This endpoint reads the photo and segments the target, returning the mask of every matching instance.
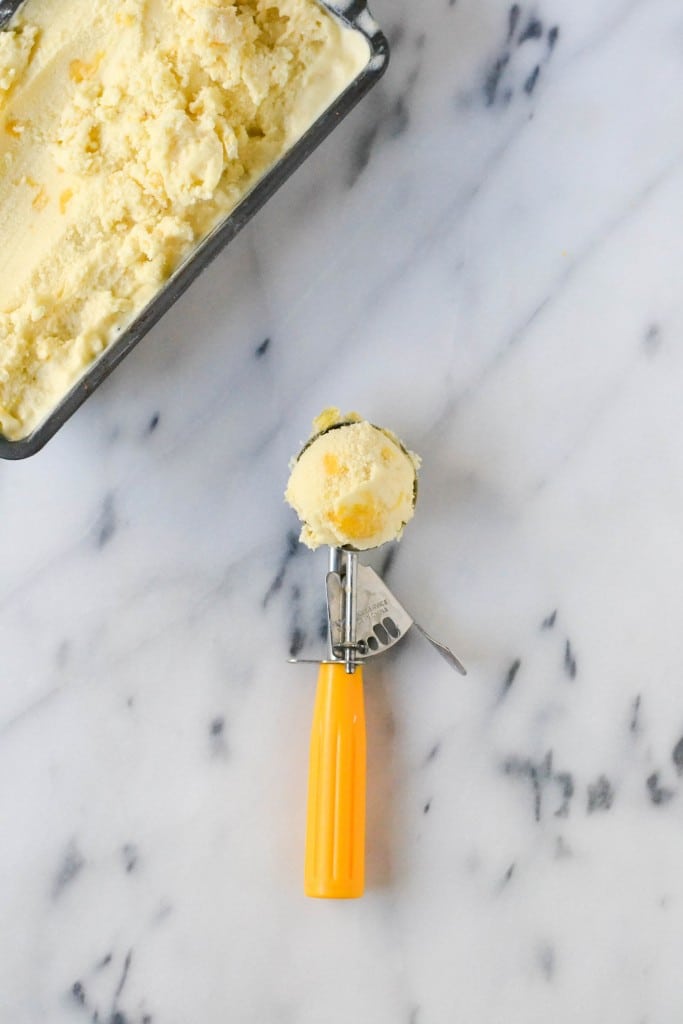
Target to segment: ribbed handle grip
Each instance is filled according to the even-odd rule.
[[[305,864],[305,895],[321,898],[350,898],[362,896],[364,887],[366,765],[366,735],[362,667],[358,666],[353,674],[347,674],[343,664],[327,663],[320,666],[311,738]]]

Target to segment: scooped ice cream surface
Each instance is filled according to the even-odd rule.
[[[102,351],[114,342],[193,250],[367,64],[369,50],[364,37],[336,20],[314,0],[27,0],[0,33],[0,431],[12,440],[29,433]]]
[[[418,456],[408,451],[391,431],[375,426],[354,413],[342,416],[338,409],[327,409],[314,422],[314,434],[293,463],[285,497],[303,522],[300,540],[312,549],[323,545],[344,546],[359,550],[369,549],[398,538],[413,515],[416,495],[416,474],[420,461]]]

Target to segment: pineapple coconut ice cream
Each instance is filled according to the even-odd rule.
[[[0,33],[0,358],[0,433],[13,440],[29,433],[97,357],[157,293],[178,266],[368,62],[368,47],[360,34],[344,27],[313,0],[28,0]]]
[[[303,522],[300,541],[313,550],[322,545],[345,547],[355,550],[365,550],[399,538],[405,526],[413,517],[417,491],[417,471],[421,461],[415,453],[408,451],[396,435],[363,419],[356,413],[341,414],[335,407],[323,411],[313,424],[313,435],[293,461],[285,498]]]

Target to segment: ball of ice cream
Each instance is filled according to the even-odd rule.
[[[313,550],[322,545],[343,546],[358,550],[369,549],[400,537],[405,525],[413,516],[417,489],[416,474],[420,461],[418,456],[408,451],[391,431],[375,426],[354,413],[342,416],[338,409],[327,409],[315,420],[313,435],[293,462],[285,497],[303,523],[300,540]]]

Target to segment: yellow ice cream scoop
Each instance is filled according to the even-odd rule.
[[[369,423],[353,412],[344,416],[336,409],[327,409],[315,420],[313,435],[293,461],[285,497],[303,521],[300,540],[312,548],[330,544],[329,569],[326,579],[328,630],[328,657],[321,661],[311,737],[305,864],[305,893],[312,897],[346,898],[362,896],[364,888],[366,760],[366,737],[363,691],[363,661],[396,644],[412,625],[463,675],[466,670],[451,651],[428,635],[406,612],[373,569],[358,562],[358,552],[397,539],[414,513],[420,460],[392,432]]]

